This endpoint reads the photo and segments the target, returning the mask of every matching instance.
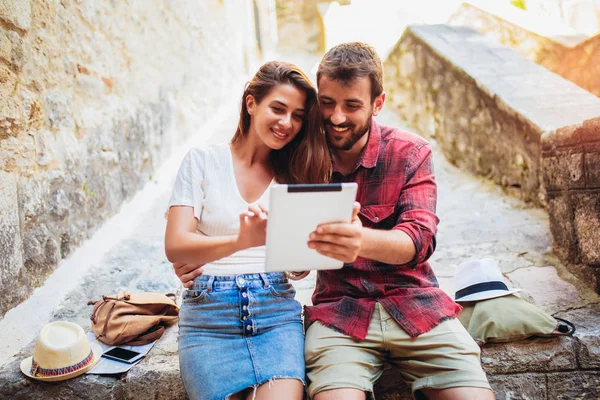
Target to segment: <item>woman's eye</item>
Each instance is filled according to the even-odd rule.
[[[279,113],[283,112],[283,109],[279,107],[272,107],[272,109],[274,112]]]
[[[294,117],[299,120],[303,120],[305,116],[304,114],[294,114]]]

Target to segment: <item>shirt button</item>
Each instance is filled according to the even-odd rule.
[[[374,217],[374,221],[377,222],[379,221],[379,217]]]

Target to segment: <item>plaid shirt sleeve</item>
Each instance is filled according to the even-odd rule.
[[[414,269],[418,264],[425,262],[434,252],[436,244],[435,237],[439,220],[435,213],[436,207],[437,190],[434,175],[431,147],[426,143],[421,143],[411,154],[406,165],[406,181],[397,203],[398,210],[402,210],[398,217],[397,224],[392,228],[405,232],[412,240],[415,246],[416,254],[412,261],[405,265]]]

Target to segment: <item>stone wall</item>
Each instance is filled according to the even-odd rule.
[[[536,16],[530,12],[519,9],[508,4],[486,2],[473,0],[464,3],[449,20],[450,25],[470,27],[482,33],[515,50],[529,59],[558,74],[600,97],[600,33],[593,36],[585,36],[553,19]]]
[[[600,182],[596,171],[600,170],[600,130],[597,118],[600,114],[600,99],[470,28],[440,25],[409,27],[384,63],[385,82],[388,100],[401,117],[422,135],[434,138],[447,158],[456,165],[487,177],[523,199],[548,208],[555,251],[574,273],[584,277],[599,292],[598,276],[600,232]]]
[[[542,153],[543,175],[548,197],[554,251],[571,265],[571,270],[588,282],[592,283],[596,291],[600,294],[600,117],[576,125],[562,128],[544,135]]]
[[[58,262],[94,233],[104,220],[115,213],[123,202],[152,178],[152,172],[177,143],[193,134],[209,134],[198,130],[231,92],[231,82],[245,73],[257,51],[251,5],[240,7],[237,0],[100,2],[0,0],[0,292],[0,316],[23,299],[54,270]]]
[[[422,135],[434,137],[449,160],[459,166],[488,177],[509,190],[515,189],[522,199],[542,205],[546,202],[541,177],[540,162],[542,133],[575,124],[600,114],[600,99],[469,28],[438,25],[434,26],[410,26],[385,61],[384,70],[389,102],[401,116]]]

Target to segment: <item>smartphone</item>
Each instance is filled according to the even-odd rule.
[[[145,356],[144,354],[134,351],[117,346],[113,346],[105,351],[101,356],[109,359],[131,364],[136,362]]]

